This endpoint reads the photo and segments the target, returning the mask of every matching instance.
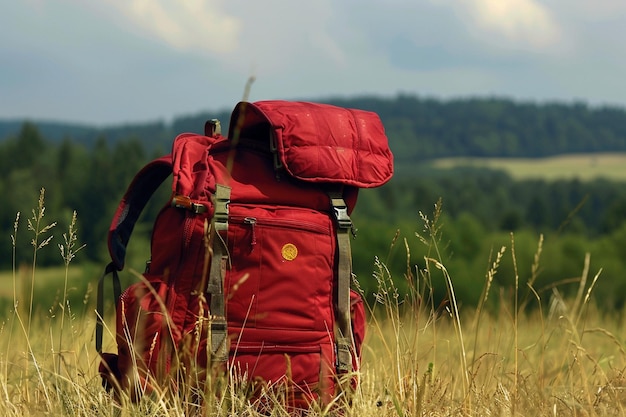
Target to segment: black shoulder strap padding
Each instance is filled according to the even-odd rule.
[[[126,251],[127,246],[135,224],[148,201],[155,191],[172,172],[172,159],[170,154],[153,161],[144,167],[135,177],[129,186],[119,205],[109,231],[109,237],[108,242],[110,255],[115,266],[118,270],[122,270],[124,266]]]

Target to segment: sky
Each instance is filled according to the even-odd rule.
[[[0,119],[23,118],[104,125],[162,120],[167,122],[178,116],[232,109],[239,100],[289,99],[322,100],[329,97],[355,97],[365,95],[385,97],[407,94],[443,100],[472,97],[498,97],[537,102],[584,102],[593,106],[626,106],[626,0],[319,0],[312,1],[258,0],[0,0]]]

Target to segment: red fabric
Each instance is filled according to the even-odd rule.
[[[175,139],[172,152],[173,158],[173,192],[177,195],[186,196],[203,203],[210,201],[209,194],[215,191],[215,185],[213,179],[206,176],[210,171],[207,164],[208,152],[209,147],[221,137],[217,136],[216,138],[190,134],[181,134]]]
[[[225,282],[227,305],[226,313],[231,341],[231,366],[241,374],[253,379],[260,377],[268,384],[286,383],[298,395],[311,400],[322,397],[327,402],[335,392],[334,368],[334,320],[333,301],[335,253],[336,248],[334,223],[329,216],[330,204],[327,193],[318,186],[287,178],[277,178],[271,159],[261,153],[244,149],[231,153],[228,147],[213,151],[211,165],[216,182],[231,187],[231,198],[229,206],[228,244],[231,261]],[[232,170],[228,170],[229,158],[232,158]]]
[[[393,174],[393,157],[389,148],[383,125],[376,113],[361,110],[342,108],[325,104],[274,100],[251,103],[241,102],[234,108],[229,130],[229,138],[234,141],[238,138],[256,137],[266,141],[273,134],[279,159],[292,177],[311,182],[336,183],[363,188],[377,187],[387,182]]]
[[[150,267],[143,281],[128,288],[119,300],[117,312],[117,340],[119,356],[104,354],[100,372],[109,387],[115,381],[135,399],[155,384],[174,383],[186,375],[172,375],[179,367],[176,361],[195,361],[200,368],[207,367],[208,330],[210,295],[205,292],[207,264],[207,230],[214,212],[213,195],[218,184],[231,188],[227,233],[221,237],[227,242],[229,257],[224,285],[230,352],[229,366],[239,377],[262,381],[263,385],[285,390],[293,406],[320,399],[327,405],[339,390],[335,366],[335,300],[337,288],[336,227],[331,211],[329,191],[343,190],[349,212],[355,206],[357,187],[381,185],[392,175],[392,161],[379,117],[372,113],[307,103],[261,102],[238,105],[232,120],[243,122],[235,127],[248,139],[269,140],[270,132],[276,136],[277,155],[289,175],[278,175],[271,153],[262,147],[233,146],[237,139],[184,134],[175,139],[171,155],[145,169],[141,178],[130,187],[115,216],[110,236],[123,237],[114,247],[123,256],[134,223],[156,184],[154,178],[160,178],[171,169],[173,176],[172,193],[207,209],[203,213],[167,204],[158,215],[153,229]],[[353,366],[357,370],[365,328],[365,314],[361,297],[351,292],[355,352]]]

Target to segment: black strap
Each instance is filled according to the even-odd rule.
[[[102,347],[104,323],[104,282],[107,275],[112,274],[112,282],[116,309],[121,293],[121,285],[118,272],[122,270],[124,266],[127,246],[136,222],[147,203],[155,191],[172,172],[172,159],[170,154],[152,161],[139,171],[129,186],[120,202],[109,231],[108,243],[111,261],[106,267],[98,283],[98,288],[96,314],[96,351],[102,354]]]
[[[110,262],[106,267],[98,282],[97,304],[96,311],[96,331],[95,338],[96,350],[98,353],[102,353],[103,330],[104,326],[103,322],[104,318],[104,282],[107,275],[112,274],[112,281],[115,303],[115,307],[117,307],[121,293],[121,285],[118,272],[113,262]]]
[[[150,162],[142,170],[137,173],[120,202],[115,216],[110,227],[108,243],[110,255],[118,270],[121,271],[124,266],[127,245],[135,225],[144,208],[151,197],[158,188],[172,172],[172,159],[170,154]]]

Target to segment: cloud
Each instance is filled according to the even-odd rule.
[[[330,0],[319,0],[311,2],[288,2],[281,0],[250,1],[246,0],[232,0],[224,4],[224,13],[238,17],[242,23],[238,48],[231,51],[226,57],[229,63],[242,72],[253,71],[260,76],[282,74],[297,71],[305,71],[320,66],[322,62],[329,66],[341,66],[345,64],[348,53],[339,40],[341,37],[336,35],[342,24],[340,17],[336,15],[334,6]]]
[[[187,51],[191,50],[219,54],[225,53],[238,47],[241,24],[240,20],[232,16],[227,15],[222,12],[221,1],[191,0],[180,1],[176,0],[112,0],[102,5],[96,7],[110,7],[130,23],[140,29],[146,36],[155,38],[178,50]]]
[[[544,50],[550,49],[558,45],[563,41],[562,30],[557,21],[548,9],[535,0],[430,0],[434,3],[453,8],[463,21],[472,25],[473,34],[490,45],[507,48],[511,47]]]
[[[605,0],[583,1],[573,2],[570,0],[554,0],[560,3],[563,11],[571,11],[575,14],[586,20],[601,20],[619,17],[623,18],[626,13],[626,2],[611,0]]]
[[[90,7],[97,8],[110,20],[120,16],[125,20],[125,30],[135,26],[135,34],[147,38],[153,39],[183,53],[208,57],[217,60],[225,67],[243,74],[259,73],[259,75],[284,73],[295,68],[306,68],[317,62],[323,61],[340,66],[346,63],[346,53],[332,35],[330,22],[336,19],[331,1],[321,0],[313,2],[285,2],[281,0],[265,0],[261,2],[251,2],[247,0],[111,0]],[[336,22],[335,27],[340,27],[340,22]]]
[[[7,3],[0,20],[0,118],[26,116],[102,122],[169,117],[208,108],[229,107],[241,97],[248,76],[256,76],[249,99],[308,98],[369,93],[389,95],[399,91],[445,97],[490,94],[535,99],[583,98],[593,102],[625,103],[626,87],[622,80],[626,64],[626,48],[623,44],[626,3],[613,0],[362,0],[319,0],[308,2],[287,2],[283,0],[117,0],[95,1],[73,0],[26,0]]]

